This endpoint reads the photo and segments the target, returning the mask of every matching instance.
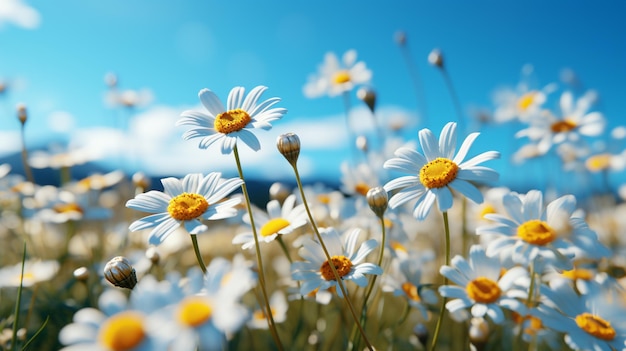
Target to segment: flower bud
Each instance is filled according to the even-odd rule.
[[[424,324],[420,323],[413,328],[413,332],[417,337],[420,342],[423,346],[426,346],[428,341],[429,335],[429,334],[428,330]]]
[[[372,89],[371,88],[361,87],[357,92],[357,97],[366,104],[372,113],[375,111],[376,100],[377,96],[376,92]]]
[[[108,73],[107,72],[104,78],[105,84],[110,88],[114,88],[117,86],[118,82],[118,78],[116,74],[111,72]]]
[[[405,46],[406,42],[406,33],[403,31],[399,31],[395,33],[394,38],[396,43],[400,46]]]
[[[367,152],[369,148],[368,144],[368,140],[366,136],[362,135],[361,135],[357,137],[356,141],[356,145],[358,149],[364,152]]]
[[[26,105],[22,103],[21,103],[16,106],[18,118],[22,125],[23,125],[26,123],[27,119],[27,114]]]
[[[81,281],[87,281],[89,277],[89,270],[85,267],[84,266],[78,268],[73,271],[73,275],[76,280]]]
[[[469,330],[469,337],[470,341],[475,347],[479,351],[483,349],[487,342],[489,338],[489,326],[486,320],[482,318],[477,318],[475,317],[471,319],[471,324]]]
[[[299,138],[296,134],[292,133],[287,133],[280,135],[277,139],[277,147],[279,151],[287,160],[291,165],[295,167],[297,160],[299,156],[300,148],[300,142]]]
[[[280,201],[278,202],[283,203],[286,198],[291,194],[289,187],[283,183],[277,182],[276,182],[271,185],[269,192],[270,199]]]
[[[107,280],[114,285],[120,287],[131,289],[136,285],[137,281],[135,269],[131,265],[127,258],[121,256],[117,256],[110,260],[106,265],[104,269],[104,275]]]
[[[156,248],[157,247],[151,246],[146,250],[145,255],[151,262],[154,265],[158,264],[160,260],[160,256]]]
[[[137,172],[132,175],[132,181],[134,185],[138,190],[138,191],[143,192],[150,187],[150,178],[146,176],[143,172]]]
[[[367,192],[366,197],[368,203],[372,211],[379,217],[383,217],[385,211],[386,211],[388,204],[388,195],[386,191],[385,191],[383,187],[373,187]]]
[[[444,64],[442,52],[438,49],[433,49],[428,56],[428,59],[429,63],[440,68],[442,68]]]

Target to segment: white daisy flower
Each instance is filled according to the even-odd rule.
[[[29,287],[41,282],[49,280],[56,276],[60,266],[59,262],[55,260],[48,260],[44,261],[40,260],[27,260],[24,262],[23,273],[22,275],[22,262],[11,266],[6,266],[0,269],[0,288],[5,287],[19,287],[21,280],[22,282],[22,286]]]
[[[469,261],[458,255],[452,259],[452,267],[444,265],[440,268],[440,273],[459,286],[446,285],[439,288],[439,293],[443,296],[453,299],[446,303],[446,307],[452,314],[456,314],[460,310],[471,307],[471,313],[473,317],[482,317],[486,314],[492,319],[494,323],[499,324],[504,321],[504,314],[501,307],[514,311],[522,315],[526,314],[525,306],[517,299],[526,297],[526,292],[517,289],[516,283],[520,278],[527,277],[527,271],[521,267],[514,267],[501,276],[502,267],[498,258],[487,257],[483,248],[477,244],[470,248]]]
[[[486,161],[499,158],[500,154],[495,151],[485,152],[463,162],[474,140],[478,137],[479,133],[473,133],[466,137],[456,156],[456,123],[450,122],[443,127],[438,143],[432,132],[428,129],[422,129],[419,133],[419,139],[424,155],[410,148],[402,147],[395,151],[396,157],[385,162],[384,168],[410,174],[405,176],[394,179],[385,184],[384,189],[389,192],[397,189],[401,190],[394,194],[389,201],[389,207],[395,208],[411,200],[417,199],[413,213],[414,217],[420,220],[426,219],[436,199],[440,210],[444,212],[451,208],[453,203],[452,190],[460,193],[476,203],[483,202],[483,196],[479,190],[472,182],[490,182],[498,179],[498,172],[478,164]]]
[[[366,84],[372,79],[372,72],[367,68],[365,63],[361,61],[357,62],[357,54],[356,50],[348,50],[342,57],[341,63],[334,53],[328,52],[325,56],[323,64],[319,66],[317,74],[310,75],[307,83],[303,89],[304,95],[309,98],[316,98],[325,95],[332,97],[336,96],[351,90],[357,85]]]
[[[140,194],[126,203],[126,207],[154,214],[135,221],[129,226],[129,230],[136,231],[154,227],[150,234],[149,244],[159,245],[172,233],[183,225],[188,233],[193,235],[205,232],[207,228],[200,220],[216,220],[234,216],[238,213],[234,207],[242,201],[238,197],[221,201],[244,182],[239,178],[223,179],[220,172],[214,172],[204,176],[197,174],[188,174],[182,179],[170,177],[161,180],[164,188],[163,192],[153,190],[146,193]]]
[[[595,289],[584,295],[578,295],[569,284],[562,280],[556,280],[550,283],[550,288],[542,289],[542,293],[548,301],[533,310],[532,314],[540,320],[542,324],[557,331],[565,333],[565,341],[572,350],[594,350],[599,351],[626,350],[626,322],[623,317],[626,312],[621,294],[615,291],[607,291],[601,288]]]
[[[275,96],[259,103],[262,93],[268,88],[264,86],[257,86],[244,97],[245,89],[241,87],[236,87],[231,90],[228,97],[226,109],[215,93],[207,89],[202,89],[199,93],[200,101],[207,111],[205,112],[189,110],[182,113],[176,125],[188,125],[193,127],[183,134],[183,139],[201,138],[199,145],[200,149],[205,149],[216,143],[221,143],[221,150],[223,154],[230,154],[239,139],[255,151],[259,150],[261,146],[259,141],[252,131],[254,129],[270,130],[272,127],[271,122],[280,119],[288,111],[284,108],[270,108],[281,100]]]
[[[267,243],[273,241],[280,235],[286,235],[291,233],[296,229],[307,223],[307,216],[303,204],[295,206],[296,196],[292,194],[285,199],[282,206],[278,200],[272,200],[267,203],[267,213],[260,211],[255,211],[253,214],[257,231],[260,235],[259,239]],[[232,241],[233,244],[243,244],[242,249],[248,249],[255,246],[254,235],[252,232],[245,232],[235,236]],[[244,216],[243,221],[250,224],[249,216]]]
[[[539,149],[544,153],[548,151],[553,145],[562,143],[567,141],[575,143],[579,141],[582,136],[597,136],[603,133],[606,123],[602,114],[598,112],[587,112],[591,105],[594,98],[589,94],[584,95],[574,102],[574,98],[572,93],[567,91],[562,94],[560,100],[560,105],[562,118],[558,118],[550,113],[540,115],[535,118],[530,119],[530,126],[517,132],[516,137],[528,137],[530,140],[537,141]]]
[[[529,265],[537,259],[538,263],[549,264],[560,270],[572,269],[572,257],[580,258],[584,257],[597,259],[610,255],[609,250],[599,242],[596,233],[588,227],[583,218],[579,218],[574,213],[577,199],[572,195],[565,195],[553,201],[544,208],[543,195],[539,190],[531,190],[525,196],[512,192],[504,196],[503,202],[509,217],[499,214],[488,214],[484,217],[493,221],[497,224],[481,226],[476,229],[476,234],[497,234],[498,238],[488,242],[487,251],[489,256],[498,255],[511,257],[513,262],[525,265]]]
[[[370,239],[361,244],[356,251],[356,245],[358,238],[361,233],[360,229],[353,229],[348,234],[343,245],[339,234],[334,228],[321,228],[320,233],[333,263],[342,280],[351,280],[363,288],[369,282],[364,274],[382,274],[382,268],[372,263],[362,262],[370,252],[378,246],[376,239]],[[292,263],[292,279],[302,281],[300,292],[303,296],[308,294],[316,289],[323,290],[334,287],[341,298],[343,294],[339,287],[329,263],[320,244],[317,242],[307,238],[299,252],[300,256],[306,260]]]
[[[278,290],[271,295],[270,301],[270,308],[272,315],[272,317],[275,323],[281,323],[285,321],[287,317],[288,304],[285,295],[282,291]],[[252,313],[252,317],[247,324],[249,328],[256,329],[268,329],[268,324],[266,316],[264,310],[259,308]]]

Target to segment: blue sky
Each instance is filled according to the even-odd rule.
[[[523,65],[532,63],[538,87],[558,81],[561,70],[571,68],[587,88],[597,90],[601,99],[596,108],[606,116],[611,127],[622,123],[626,115],[625,83],[626,79],[626,31],[623,24],[626,3],[619,1],[584,2],[580,1],[385,1],[183,1],[149,0],[121,1],[69,0],[2,0],[0,7],[0,77],[10,88],[0,99],[1,155],[15,150],[18,125],[13,108],[21,101],[29,107],[27,135],[29,145],[44,144],[49,137],[91,141],[110,165],[165,175],[195,171],[232,170],[232,159],[213,152],[198,152],[195,142],[178,140],[184,129],[173,128],[172,123],[184,109],[199,108],[197,93],[202,88],[209,88],[225,99],[231,87],[265,85],[270,88],[263,97],[278,96],[289,113],[262,137],[263,149],[259,155],[248,151],[241,156],[253,174],[273,177],[284,164],[273,143],[278,134],[292,130],[300,135],[304,146],[302,166],[307,177],[338,177],[341,158],[349,155],[345,142],[344,104],[341,98],[306,99],[301,90],[329,50],[339,55],[352,48],[373,72],[372,86],[377,90],[382,114],[415,116],[417,103],[405,62],[393,38],[398,30],[406,31],[410,51],[421,76],[427,102],[430,127],[437,133],[446,121],[454,120],[455,112],[441,74],[427,63],[426,57],[433,48],[440,48],[445,56],[446,66],[465,109],[474,106],[493,108],[492,95],[499,87],[517,85]],[[112,108],[106,102],[105,74],[112,72],[118,76],[120,89],[144,90],[151,97],[150,103],[131,112]],[[497,128],[484,130],[477,144],[478,151],[497,149],[510,137]],[[507,159],[491,165],[502,169],[506,180]],[[130,132],[125,136],[116,132],[124,125]],[[511,150],[502,150],[504,159]],[[360,106],[353,96],[353,106]]]

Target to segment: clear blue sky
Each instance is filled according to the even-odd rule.
[[[348,49],[357,49],[359,58],[373,71],[373,85],[379,92],[379,106],[399,106],[410,111],[416,108],[415,95],[401,53],[393,39],[396,32],[402,30],[408,34],[409,46],[423,81],[432,127],[437,133],[444,123],[454,118],[454,109],[440,74],[425,61],[432,48],[443,49],[447,67],[465,107],[473,105],[491,107],[491,94],[499,86],[517,84],[523,64],[531,63],[541,85],[557,81],[562,68],[572,68],[587,88],[597,89],[601,98],[600,108],[613,126],[622,123],[626,115],[626,28],[623,22],[626,6],[624,1],[377,1],[170,1],[162,0],[106,1],[84,0],[9,0],[37,11],[39,20],[26,26],[18,24],[0,10],[0,78],[14,84],[0,102],[0,131],[18,131],[13,109],[18,102],[26,102],[31,117],[27,134],[32,144],[58,132],[51,132],[49,116],[61,110],[75,119],[73,130],[97,126],[119,127],[120,116],[103,102],[105,92],[104,75],[111,71],[118,75],[120,89],[149,89],[154,97],[148,109],[158,107],[175,114],[198,105],[197,94],[201,88],[210,88],[224,98],[233,86],[265,85],[270,88],[264,97],[278,96],[289,111],[284,120],[274,124],[319,120],[344,113],[341,98],[308,99],[301,93],[308,76],[315,71],[328,50],[340,55]],[[479,150],[498,149],[498,133],[484,134]],[[328,170],[320,165],[321,172],[339,171],[333,162]],[[335,127],[344,128],[343,120],[338,120]],[[195,142],[187,142],[188,149],[195,149]]]

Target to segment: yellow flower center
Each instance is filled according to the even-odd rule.
[[[337,256],[332,256],[331,260],[340,278],[348,274],[351,270],[352,266],[352,262],[346,257],[342,255]],[[324,279],[328,281],[336,279],[334,275],[331,267],[328,261],[325,261],[322,265],[320,269],[321,274]]]
[[[467,293],[470,298],[479,303],[487,304],[495,302],[499,298],[501,294],[501,290],[497,284],[497,283],[488,278],[484,277],[479,277],[469,282],[466,288]]]
[[[576,123],[570,120],[566,119],[562,120],[561,120],[554,123],[550,126],[552,132],[555,133],[560,133],[569,132],[573,130],[577,127]]]
[[[367,184],[360,182],[359,183],[355,185],[355,192],[363,196],[366,196],[370,188]]]
[[[115,315],[106,320],[102,325],[99,332],[99,342],[108,349],[116,351],[124,351],[132,349],[139,345],[144,339],[146,335],[144,328],[142,315],[131,311],[126,311]]]
[[[244,128],[251,120],[250,115],[245,111],[241,109],[235,109],[218,114],[214,122],[214,127],[217,132],[225,134],[238,131]]]
[[[193,327],[201,325],[211,318],[212,314],[212,308],[207,300],[198,296],[190,296],[181,302],[178,311],[178,319],[182,324]]]
[[[318,201],[323,204],[330,204],[331,200],[329,195],[327,194],[319,194],[317,197]]]
[[[610,161],[611,157],[609,154],[599,154],[590,157],[586,160],[585,164],[587,169],[592,172],[596,172],[608,169],[610,165]]]
[[[556,237],[556,231],[552,228],[545,222],[540,220],[535,219],[526,222],[520,225],[517,230],[517,236],[523,240],[530,244],[537,245],[545,245],[553,241]]]
[[[53,210],[58,213],[64,213],[77,212],[82,214],[83,213],[83,209],[78,204],[74,203],[58,203],[60,204],[56,204],[53,206]]]
[[[351,81],[351,77],[348,71],[346,70],[342,70],[338,72],[333,76],[333,82],[336,84],[343,84]]]
[[[201,195],[193,193],[181,193],[170,200],[167,210],[172,217],[177,220],[186,221],[198,218],[208,209],[209,205],[205,198]]]
[[[253,313],[253,319],[258,320],[266,319],[266,313],[261,309],[257,310]],[[276,312],[274,308],[270,308],[270,309],[272,316],[276,316]]]
[[[281,230],[290,225],[290,222],[285,219],[281,218],[276,218],[269,221],[261,228],[260,232],[262,236],[266,237],[277,233]]]
[[[409,252],[408,251],[406,247],[399,242],[397,241],[392,241],[391,240],[390,245],[395,251],[401,251],[405,253]]]
[[[572,270],[567,270],[562,272],[562,275],[567,278],[573,280],[581,279],[582,280],[587,280],[587,281],[592,279],[594,274],[591,270],[580,268],[575,268]]]
[[[532,91],[523,95],[518,99],[517,104],[518,109],[522,111],[526,111],[533,103],[535,99],[535,97],[537,93],[536,91]]]
[[[576,324],[583,330],[589,334],[595,337],[606,341],[610,341],[614,339],[616,335],[615,329],[611,326],[610,322],[607,321],[598,316],[588,313],[583,313],[575,317]]]
[[[409,282],[406,282],[402,284],[401,288],[409,299],[419,302],[422,299],[420,299],[417,286],[416,286]]]
[[[446,158],[438,158],[432,161],[431,161],[422,167],[419,174],[421,183],[428,188],[440,188],[446,186],[456,178],[459,168],[456,163]]]
[[[485,204],[487,205],[482,206],[479,216],[480,219],[484,219],[485,215],[497,213],[495,207],[489,204]]]

